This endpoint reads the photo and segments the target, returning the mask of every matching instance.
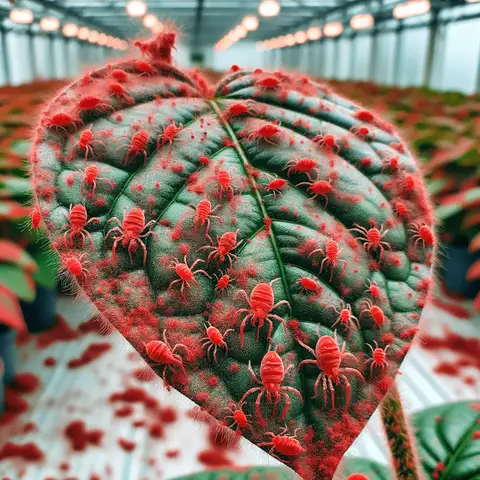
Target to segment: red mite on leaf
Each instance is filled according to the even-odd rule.
[[[169,343],[166,336],[166,329],[163,332],[163,342],[159,340],[149,341],[145,346],[147,356],[157,365],[163,366],[162,377],[166,386],[167,384],[166,377],[167,369],[174,367],[181,369],[186,376],[186,374],[182,357],[174,352],[180,348],[183,348],[188,356],[190,351],[184,344],[177,344],[172,348]]]
[[[269,454],[278,459],[281,460],[277,454],[279,454],[288,457],[296,456],[306,451],[296,437],[298,429],[295,431],[293,436],[285,435],[289,428],[284,427],[277,436],[272,432],[267,432],[264,434],[271,437],[270,442],[262,442],[257,446],[270,446]]]
[[[345,351],[345,342],[340,350],[335,332],[335,337],[325,336],[319,336],[316,346],[314,350],[297,338],[297,342],[314,356],[315,360],[309,359],[300,361],[298,368],[306,364],[310,364],[315,365],[319,368],[320,372],[314,385],[314,394],[313,399],[318,398],[318,390],[322,381],[323,397],[325,407],[327,403],[327,387],[331,397],[331,408],[335,410],[335,389],[334,385],[338,385],[342,379],[345,384],[347,392],[346,399],[346,407],[350,406],[351,390],[351,385],[345,374],[351,373],[357,376],[361,381],[365,383],[363,376],[356,368],[341,367],[343,359],[350,359],[357,363],[359,362],[354,355]]]
[[[203,269],[199,269],[192,271],[198,263],[203,263],[204,261],[200,259],[195,260],[191,266],[188,266],[186,257],[185,255],[183,264],[178,259],[174,258],[170,264],[168,268],[174,269],[179,278],[171,282],[168,288],[169,291],[175,284],[180,283],[181,285],[180,289],[183,301],[186,301],[185,292],[185,287],[190,288],[192,283],[200,292],[200,287],[198,283],[195,278],[196,274],[200,273],[210,278],[211,278],[209,274]]]
[[[67,226],[67,230],[64,234],[64,237],[66,244],[68,239],[71,246],[73,245],[75,236],[78,236],[82,239],[82,248],[85,242],[85,238],[88,238],[92,252],[94,249],[93,241],[90,233],[84,228],[92,222],[100,222],[100,218],[94,217],[88,219],[87,211],[84,205],[79,204],[70,207],[68,214],[64,212],[66,218],[69,223]]]
[[[207,356],[209,356],[213,348],[213,357],[216,364],[217,362],[217,349],[221,348],[225,349],[225,353],[228,354],[228,345],[226,344],[224,339],[229,333],[235,331],[232,329],[228,329],[222,334],[217,328],[213,326],[209,323],[206,327],[206,336],[201,338],[202,343],[203,341],[202,347],[208,346],[207,352]]]
[[[211,239],[209,235],[209,231],[211,224],[211,220],[214,219],[219,221],[219,223],[223,223],[222,219],[218,216],[212,214],[221,206],[220,204],[212,208],[211,202],[207,199],[202,199],[204,200],[199,201],[197,205],[189,204],[189,206],[193,209],[195,213],[194,218],[194,233],[196,233],[201,226],[205,226],[205,231],[204,238],[208,238],[211,243]]]
[[[316,253],[320,252],[324,257],[320,264],[320,273],[322,273],[325,264],[331,269],[330,282],[331,282],[333,278],[334,270],[338,262],[343,263],[344,267],[344,272],[347,265],[346,260],[338,258],[342,251],[337,242],[333,239],[329,239],[326,244],[324,249],[320,247],[310,252],[309,257],[316,254]]]
[[[249,297],[243,289],[236,292],[234,298],[242,297],[248,304],[250,308],[243,308],[236,311],[234,317],[234,321],[240,313],[248,312],[241,323],[240,330],[240,341],[242,348],[244,344],[244,332],[247,322],[251,319],[252,326],[257,326],[257,339],[258,341],[260,330],[266,321],[269,325],[269,329],[267,339],[271,340],[273,328],[273,319],[277,320],[282,323],[285,333],[287,333],[285,320],[275,314],[271,313],[274,309],[281,305],[286,305],[290,307],[289,301],[283,300],[274,304],[274,295],[272,287],[273,283],[281,279],[274,279],[269,283],[263,282],[256,285],[253,289]]]
[[[248,367],[254,381],[261,386],[249,389],[243,396],[240,401],[241,405],[249,395],[259,391],[255,404],[256,415],[262,427],[266,424],[260,410],[260,406],[262,398],[265,394],[268,403],[272,403],[272,396],[274,400],[272,412],[272,418],[275,417],[276,409],[283,395],[285,399],[285,406],[278,420],[282,421],[289,411],[291,403],[288,393],[290,392],[296,395],[303,404],[303,398],[300,392],[293,387],[281,385],[286,375],[290,369],[295,366],[289,365],[286,370],[280,357],[277,352],[269,351],[263,356],[260,367],[260,381],[253,370],[250,361]]]
[[[116,257],[117,244],[121,242],[122,247],[128,247],[128,251],[131,263],[133,263],[132,253],[139,245],[143,250],[143,263],[145,264],[147,256],[147,249],[142,239],[150,235],[152,235],[158,239],[158,236],[151,229],[144,233],[145,229],[150,228],[156,223],[155,219],[145,223],[145,215],[144,211],[138,208],[133,208],[127,212],[126,208],[124,209],[123,222],[116,217],[109,219],[108,223],[115,222],[120,226],[109,229],[105,236],[105,241],[113,232],[118,232],[121,234],[115,238],[112,249],[112,259],[114,266],[117,262]]]

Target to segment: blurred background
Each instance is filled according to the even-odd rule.
[[[131,40],[162,32],[168,22],[174,22],[181,32],[175,60],[180,67],[199,68],[213,80],[235,65],[254,68],[294,70],[328,83],[341,94],[382,114],[397,126],[421,164],[436,211],[441,246],[437,263],[438,286],[422,318],[422,340],[413,346],[398,382],[406,410],[411,414],[436,405],[480,398],[480,97],[480,0],[351,1],[347,0],[0,0],[0,376],[0,478],[36,480],[49,478],[112,479],[171,478],[216,466],[273,465],[276,461],[245,441],[228,450],[215,436],[208,421],[193,424],[194,404],[176,392],[167,392],[159,382],[142,372],[142,360],[117,333],[100,329],[93,306],[64,295],[56,280],[57,260],[46,252],[42,235],[31,231],[30,186],[25,167],[32,133],[41,105],[71,78],[79,76],[95,66],[138,53],[130,48]],[[348,453],[388,464],[389,455],[379,418],[376,414]],[[8,440],[24,446],[13,451],[4,450]],[[16,334],[25,322],[29,334]]]

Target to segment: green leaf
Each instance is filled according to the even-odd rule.
[[[359,131],[359,106],[305,79],[275,74],[280,88],[268,88],[271,74],[242,71],[226,76],[217,86],[206,89],[202,80],[159,61],[150,75],[138,73],[138,64],[124,63],[94,72],[90,88],[106,88],[114,68],[127,71],[126,97],[104,97],[102,108],[86,110],[77,107],[86,90],[75,82],[47,108],[48,113],[69,111],[76,123],[62,128],[49,127],[51,116],[41,118],[33,168],[36,201],[65,267],[71,266],[78,282],[100,311],[166,380],[221,421],[231,426],[229,408],[243,408],[250,424],[241,433],[270,452],[271,434],[291,436],[291,455],[272,450],[306,479],[330,479],[338,462],[375,409],[384,392],[377,388],[377,371],[364,367],[376,342],[385,347],[386,332],[392,341],[385,373],[393,379],[407,349],[401,333],[417,324],[431,274],[431,246],[416,241],[408,227],[417,222],[433,225],[418,165],[408,153],[399,154],[401,139],[378,119],[369,122],[366,136]],[[337,354],[345,377],[321,370],[314,350],[320,340]],[[176,351],[175,363],[165,365],[148,358],[145,344],[165,338]],[[90,223],[75,236],[69,220],[70,209],[84,205]],[[376,301],[384,314],[374,317],[365,307],[371,281],[381,290]],[[222,336],[229,329],[224,343],[202,347],[209,321]],[[371,222],[376,222],[383,245],[364,245]],[[85,179],[85,162],[100,169],[95,185]],[[399,197],[408,205],[405,219],[393,210]],[[86,132],[94,138],[89,149],[79,147],[79,136]],[[217,279],[230,274],[230,289],[220,289]],[[342,307],[356,317],[339,323]],[[398,158],[398,166],[391,168],[384,158]],[[205,199],[213,210],[207,221]],[[323,390],[322,373],[331,380]],[[272,192],[274,179],[282,185]],[[234,114],[239,105],[248,111]],[[165,51],[157,45],[152,52]]]
[[[178,477],[174,480],[252,480],[253,478],[256,480],[294,480],[299,478],[292,470],[280,467],[268,467],[257,466],[253,467],[237,467],[234,469],[228,469],[210,470],[186,476]]]
[[[16,177],[14,176],[0,175],[0,198],[14,198],[20,196],[28,195],[31,191],[31,185],[29,180],[27,179]]]
[[[413,423],[417,432],[417,445],[424,469],[430,478],[438,480],[480,480],[480,403],[476,401],[464,401],[431,408],[415,414],[413,418]]]
[[[13,144],[11,148],[16,154],[23,156],[27,156],[29,153],[31,146],[31,142],[28,140],[18,140],[13,143]]]
[[[12,263],[23,269],[27,271],[34,272],[37,268],[34,259],[30,255],[30,254],[18,245],[13,242],[9,240],[0,239],[0,262],[5,263]]]
[[[440,192],[444,187],[444,186],[448,184],[448,179],[436,179],[434,180],[428,180],[427,184],[427,188],[431,196],[433,196]]]
[[[14,294],[0,283],[0,324],[5,325],[13,329],[20,331],[26,330],[26,327],[21,309],[18,300]]]
[[[9,264],[0,264],[0,285],[2,285],[22,300],[31,301],[35,298],[35,290],[34,283],[29,274],[22,269],[15,265]]]
[[[34,273],[32,277],[37,284],[43,287],[50,289],[55,288],[57,277],[59,260],[53,251],[46,251],[46,249],[39,248],[33,252],[32,255],[39,269]]]
[[[25,206],[20,203],[15,201],[5,200],[0,200],[0,220],[12,220],[26,217],[30,214],[31,210],[30,208]]]
[[[391,467],[374,461],[362,458],[345,456],[341,463],[338,471],[342,473],[345,477],[357,473],[367,475],[369,480],[391,480],[396,477]]]

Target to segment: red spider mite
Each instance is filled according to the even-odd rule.
[[[223,221],[219,216],[213,214],[220,206],[219,204],[212,209],[211,203],[208,199],[204,199],[199,201],[197,205],[189,204],[195,213],[194,218],[194,233],[197,233],[199,227],[205,225],[205,233],[204,238],[208,238],[211,243],[211,238],[209,235],[209,231],[211,224],[211,219],[217,219],[222,225]]]
[[[369,135],[372,141],[373,140],[374,140],[375,135],[374,134],[368,127],[364,126],[353,126],[350,130],[350,131],[353,135],[361,140],[365,141],[366,140]]]
[[[215,274],[214,273],[214,277],[215,277],[217,281],[216,288],[217,291],[222,291],[228,289],[232,287],[232,280],[229,274],[224,274],[219,277]]]
[[[388,363],[386,359],[386,353],[390,345],[388,345],[383,349],[379,347],[376,341],[374,341],[376,347],[375,349],[369,344],[367,344],[372,352],[372,357],[368,359],[365,363],[365,369],[370,363],[370,377],[374,376],[373,375],[373,369],[382,370],[388,366]]]
[[[410,193],[415,190],[416,186],[416,180],[414,175],[412,174],[405,174],[400,183],[403,191]]]
[[[298,455],[304,452],[305,450],[297,439],[296,436],[298,429],[296,429],[293,436],[285,435],[288,429],[286,426],[280,430],[279,435],[276,435],[272,432],[267,432],[264,434],[271,437],[270,442],[262,442],[258,444],[259,447],[266,446],[271,446],[268,454],[282,461],[275,452],[281,455],[289,457]]]
[[[337,140],[334,135],[330,134],[325,135],[321,134],[315,136],[312,140],[313,143],[324,150],[338,153],[341,150],[337,143]]]
[[[130,104],[134,101],[133,99],[128,93],[121,83],[112,81],[109,84],[109,91],[111,95],[120,100],[126,101],[126,102]]]
[[[72,116],[67,113],[63,112],[59,112],[46,119],[46,124],[48,128],[62,131],[66,134],[68,133],[67,130],[68,127],[75,126],[75,121]]]
[[[88,190],[90,190],[91,199],[95,197],[95,192],[97,187],[97,183],[101,181],[106,182],[110,188],[114,188],[115,185],[116,184],[109,179],[105,177],[99,177],[100,172],[106,168],[98,168],[98,165],[90,164],[80,171],[75,172],[74,175],[80,173],[82,177],[80,185],[80,189],[82,194],[88,194]]]
[[[308,294],[308,293],[317,292],[319,291],[320,287],[317,282],[313,278],[309,277],[302,277],[295,283],[301,286],[301,293]]]
[[[283,395],[285,399],[285,407],[278,420],[280,421],[285,418],[290,408],[291,401],[288,392],[295,394],[303,404],[303,398],[300,392],[296,389],[290,386],[282,386],[282,383],[289,370],[295,366],[289,365],[286,370],[281,359],[277,352],[273,351],[269,351],[263,356],[260,366],[260,381],[252,368],[250,360],[248,367],[254,381],[261,386],[249,389],[241,398],[240,404],[243,404],[246,398],[252,393],[259,392],[256,399],[255,406],[257,417],[261,426],[265,426],[266,422],[261,413],[260,408],[261,401],[265,393],[268,403],[272,404],[272,396],[274,400],[272,414],[272,418],[275,417],[276,409]]]
[[[79,138],[75,143],[72,149],[71,156],[73,158],[75,149],[84,150],[85,152],[85,156],[84,160],[87,161],[90,153],[94,157],[93,145],[96,143],[105,146],[104,142],[100,140],[94,138],[94,134],[92,130],[92,124],[90,127],[82,132],[79,137]]]
[[[357,239],[363,242],[364,247],[369,253],[371,249],[375,251],[380,250],[380,259],[382,256],[386,246],[390,251],[391,249],[390,245],[386,242],[381,239],[387,234],[389,230],[384,230],[383,224],[379,229],[375,227],[371,227],[368,229],[357,224],[354,224],[355,228],[350,229],[351,233],[353,231],[361,234]]]
[[[356,325],[359,330],[360,326],[358,319],[352,313],[351,304],[345,304],[342,300],[341,305],[341,309],[338,309],[336,306],[330,305],[326,308],[333,309],[338,315],[338,317],[331,327],[332,329],[338,324],[344,328],[344,330],[350,338],[352,325]]]
[[[66,271],[67,271],[78,279],[80,279],[85,282],[87,280],[87,276],[88,270],[87,272],[86,266],[89,262],[83,259],[86,254],[83,253],[78,256],[67,256],[62,259],[62,263]]]
[[[424,249],[427,246],[433,246],[435,242],[435,238],[431,228],[424,223],[420,223],[416,222],[410,225],[408,231],[414,235],[409,239],[414,242],[415,249],[417,247],[419,242],[421,242]]]
[[[281,305],[286,305],[290,308],[289,301],[283,300],[274,304],[274,295],[272,287],[273,283],[281,279],[277,278],[268,283],[264,282],[258,283],[253,289],[249,297],[243,289],[237,291],[232,299],[242,297],[248,303],[249,308],[238,309],[234,314],[234,322],[240,313],[248,312],[241,322],[240,333],[241,346],[243,347],[244,343],[244,331],[247,323],[250,319],[253,327],[257,326],[257,339],[258,341],[260,330],[266,321],[269,325],[268,338],[270,342],[273,329],[273,325],[272,318],[282,323],[286,335],[287,333],[286,324],[284,319],[270,312]]]
[[[161,147],[168,143],[169,147],[167,155],[167,159],[170,158],[173,146],[173,142],[181,131],[185,130],[182,124],[177,124],[173,122],[165,127],[164,126],[163,132],[157,138],[156,142],[157,150]]]
[[[97,110],[106,111],[110,109],[113,111],[115,110],[113,106],[102,101],[102,99],[93,95],[89,95],[81,98],[78,104],[78,109],[79,113],[87,112],[93,110]]]
[[[64,235],[65,244],[68,238],[71,246],[72,246],[76,236],[80,236],[82,241],[82,249],[85,242],[85,238],[88,238],[92,252],[94,249],[93,241],[90,233],[84,228],[89,224],[93,222],[97,223],[101,222],[99,218],[95,217],[88,219],[88,215],[85,206],[80,204],[74,206],[70,205],[68,215],[65,211],[64,214],[69,224],[67,226],[68,228]]]
[[[136,60],[134,66],[135,64],[135,68],[139,73],[140,71],[140,76],[144,76],[142,75],[148,76],[156,74],[157,72],[149,63],[143,60]]]
[[[399,157],[397,156],[388,156],[388,157],[384,159],[383,165],[381,171],[382,174],[386,168],[387,169],[391,172],[398,170],[399,166]]]
[[[355,112],[354,116],[359,120],[363,122],[370,123],[374,120],[374,115],[370,112],[366,110],[359,110]]]
[[[40,225],[42,218],[40,210],[37,208],[33,208],[30,214],[31,226],[34,229],[38,229]]]
[[[292,159],[288,161],[284,169],[288,169],[287,174],[289,177],[291,173],[308,173],[316,169],[317,163],[314,159],[305,157],[305,158],[296,159]]]
[[[341,379],[344,381],[347,390],[346,407],[350,406],[351,392],[351,386],[345,374],[350,373],[356,375],[365,383],[364,377],[357,369],[348,367],[341,367],[343,359],[350,359],[358,363],[358,361],[354,355],[345,351],[346,344],[343,343],[341,350],[338,345],[336,331],[333,338],[327,335],[320,336],[317,328],[318,341],[314,350],[297,338],[297,342],[314,356],[315,360],[311,359],[303,360],[299,364],[298,368],[305,364],[311,364],[315,365],[319,368],[320,372],[314,384],[314,394],[313,399],[318,398],[318,391],[321,381],[322,383],[324,405],[326,405],[327,399],[327,387],[330,392],[332,409],[335,409],[335,393],[334,384],[338,385]]]
[[[398,199],[394,199],[391,203],[394,211],[397,216],[402,217],[406,217],[409,213],[408,207],[407,207],[405,203]]]
[[[123,70],[119,69],[114,69],[110,72],[110,76],[118,82],[121,83],[125,83],[127,82],[129,78],[127,73]]]
[[[166,374],[168,368],[176,367],[181,369],[186,376],[186,374],[182,357],[174,352],[179,348],[184,348],[188,357],[189,351],[188,347],[181,343],[177,344],[172,348],[167,339],[165,329],[163,332],[163,342],[159,340],[149,341],[145,346],[147,356],[157,365],[163,365],[162,377],[165,385],[167,385]]]
[[[284,134],[277,124],[271,123],[266,123],[255,129],[248,135],[247,140],[257,139],[257,141],[261,139],[265,140],[268,143],[275,145],[275,143],[271,141],[276,135],[280,134],[284,137]]]
[[[248,419],[251,415],[246,415],[243,411],[243,402],[237,406],[233,403],[233,407],[225,407],[233,414],[225,416],[225,420],[230,418],[234,421],[227,427],[231,428],[236,425],[236,431],[242,431],[249,427],[253,434],[253,427],[248,423]]]
[[[252,114],[256,113],[254,108],[249,106],[248,103],[236,103],[229,105],[229,106],[226,111],[227,118],[228,118],[245,115],[248,114]]]
[[[322,273],[325,264],[331,268],[330,283],[333,278],[334,270],[339,262],[343,263],[344,267],[344,272],[347,266],[347,261],[339,258],[340,255],[343,249],[339,247],[339,244],[335,240],[330,238],[326,243],[325,248],[320,247],[310,252],[309,257],[319,252],[324,256],[323,260],[321,261],[319,273]]]
[[[359,316],[361,317],[367,312],[370,314],[374,322],[374,326],[377,328],[381,328],[385,322],[385,315],[382,309],[378,305],[373,305],[370,300],[364,300],[362,303],[366,305],[367,308],[363,309]]]
[[[227,169],[221,168],[216,169],[216,180],[218,184],[219,188],[219,194],[221,200],[223,197],[223,192],[227,192],[227,193],[231,198],[234,194],[234,191],[232,183],[232,178],[230,174]]]
[[[188,266],[186,256],[184,258],[184,262],[179,262],[179,260],[175,258],[172,261],[169,266],[170,269],[174,269],[179,278],[171,282],[167,290],[168,292],[176,283],[181,283],[181,295],[183,300],[186,301],[185,294],[184,290],[186,285],[190,289],[192,283],[200,292],[200,287],[195,278],[195,275],[199,273],[211,278],[209,274],[205,270],[199,269],[192,271],[198,263],[204,263],[204,261],[200,259],[195,260],[191,266]]]
[[[308,173],[307,174],[310,180],[309,182],[301,182],[296,185],[298,187],[304,185],[309,185],[307,192],[314,196],[311,197],[312,201],[319,196],[323,197],[325,200],[325,209],[328,205],[328,199],[327,195],[333,191],[333,186],[329,180],[319,180],[313,181]]]
[[[265,78],[259,79],[255,81],[255,86],[261,87],[263,91],[275,89],[281,85],[281,81],[277,78],[273,76],[266,76]]]
[[[112,261],[115,266],[117,262],[116,253],[118,243],[121,243],[122,247],[128,247],[128,252],[131,264],[133,262],[132,253],[138,244],[143,250],[143,264],[146,264],[147,250],[142,238],[152,235],[158,239],[156,233],[151,230],[151,227],[157,223],[154,219],[145,224],[145,214],[144,210],[137,208],[133,208],[127,212],[126,207],[124,207],[123,221],[120,221],[118,217],[114,217],[108,220],[108,223],[115,221],[119,226],[109,229],[105,237],[105,242],[111,233],[118,232],[121,234],[115,237],[112,248]],[[142,233],[149,228],[150,228],[146,233]]]
[[[368,293],[371,297],[373,301],[383,298],[383,296],[382,292],[380,288],[375,281],[368,280],[369,283],[367,288],[364,293]]]
[[[201,348],[205,348],[208,344],[207,355],[208,358],[213,348],[213,356],[214,360],[218,365],[217,356],[217,349],[221,348],[225,349],[225,353],[228,354],[228,346],[224,340],[227,334],[235,330],[231,329],[227,329],[223,334],[215,327],[208,323],[205,327],[206,336],[202,337],[201,340],[203,343]]]
[[[286,180],[282,178],[276,178],[269,182],[269,184],[265,186],[265,190],[270,193],[271,192],[273,193],[274,199],[276,199],[276,195],[281,193],[282,190],[286,188],[287,184]]]
[[[212,249],[212,252],[208,255],[207,259],[207,263],[211,260],[217,259],[220,263],[224,261],[227,257],[229,261],[231,266],[234,259],[239,258],[231,252],[239,246],[244,240],[241,240],[237,242],[237,238],[239,231],[237,228],[236,232],[227,232],[222,235],[219,239],[217,238],[218,246],[204,246],[199,248],[199,250],[206,249]]]
[[[131,156],[135,157],[140,154],[142,154],[144,158],[144,165],[146,165],[148,157],[147,156],[147,149],[150,139],[150,135],[148,131],[142,129],[133,134],[132,138],[130,139],[126,136],[120,137],[119,140],[123,139],[127,139],[130,143],[120,146],[117,151],[123,148],[128,147],[127,153],[125,158],[123,162],[124,165],[127,164],[131,157]]]

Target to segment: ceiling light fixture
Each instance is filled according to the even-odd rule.
[[[128,2],[126,6],[126,10],[128,14],[129,15],[133,17],[141,17],[145,15],[147,11],[147,7],[146,3],[142,0],[132,0]]]
[[[342,23],[338,22],[327,23],[323,28],[323,32],[325,36],[330,37],[336,37],[340,35],[343,31],[343,27]]]
[[[77,35],[78,31],[78,26],[75,24],[70,24],[72,23],[68,24],[65,24],[62,29],[62,32],[65,37],[74,37]]]
[[[264,17],[273,17],[278,15],[280,11],[280,4],[275,0],[262,0],[262,1],[259,6],[258,9],[259,14]]]
[[[307,40],[307,36],[306,32],[302,31],[299,31],[295,33],[294,37],[297,44],[302,44],[306,42]]]
[[[60,27],[60,23],[58,19],[54,17],[45,17],[40,19],[40,29],[44,31],[49,32],[57,31]]]
[[[34,15],[32,11],[28,9],[21,9],[15,8],[10,11],[9,17],[12,22],[19,24],[30,24],[32,23],[34,19]]]
[[[402,19],[414,16],[422,15],[428,13],[430,10],[430,4],[429,0],[413,0],[408,2],[396,5],[393,10],[393,17],[397,19]]]
[[[86,27],[81,27],[78,31],[77,37],[81,40],[87,40],[89,36],[90,30]]]
[[[357,30],[366,29],[372,27],[374,23],[374,19],[372,15],[370,14],[360,14],[353,16],[350,21],[350,25],[352,29]]]
[[[142,22],[144,27],[151,29],[158,23],[158,20],[156,16],[152,14],[148,14],[143,17],[143,21]]]
[[[322,35],[322,31],[320,27],[309,27],[306,32],[308,40],[313,41],[320,39]]]
[[[247,16],[243,18],[242,25],[249,31],[254,31],[258,28],[259,24],[259,20],[256,16],[250,15],[252,16]]]

